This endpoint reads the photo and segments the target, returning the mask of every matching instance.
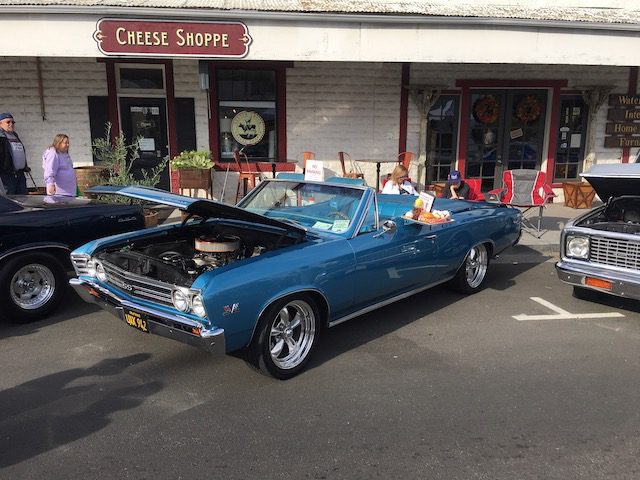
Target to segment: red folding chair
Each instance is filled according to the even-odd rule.
[[[489,193],[498,195],[501,203],[522,209],[522,229],[539,238],[547,231],[541,230],[541,225],[544,207],[549,199],[556,196],[551,188],[546,182],[546,174],[541,171],[530,169],[517,169],[513,170],[504,170],[503,175],[503,188],[489,191]]]

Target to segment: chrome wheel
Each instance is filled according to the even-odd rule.
[[[313,346],[316,333],[316,315],[314,310],[307,302],[300,300],[292,300],[284,305],[278,312],[276,316],[271,322],[268,344],[268,348],[273,364],[278,368],[284,370],[293,369],[305,361]]]
[[[464,267],[465,269],[466,282],[471,289],[479,287],[485,278],[489,262],[487,249],[482,243],[472,248],[469,252],[466,258]]]
[[[31,263],[23,266],[15,272],[11,279],[9,289],[11,300],[20,308],[24,310],[34,310],[40,308],[49,302],[55,293],[56,285],[56,278],[51,269],[44,265],[35,263]]]

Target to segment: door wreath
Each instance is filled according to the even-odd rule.
[[[537,98],[535,95],[527,95],[521,99],[517,106],[516,113],[517,118],[524,123],[532,122],[536,120],[539,116],[541,112],[541,108]]]
[[[498,103],[494,97],[490,95],[487,95],[477,100],[474,105],[473,110],[473,117],[479,122],[487,125],[495,123],[499,115],[499,107]]]

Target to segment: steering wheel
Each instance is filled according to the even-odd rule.
[[[344,213],[338,210],[334,210],[330,212],[328,212],[327,216],[332,217],[334,217],[345,220],[350,220],[350,218]]]

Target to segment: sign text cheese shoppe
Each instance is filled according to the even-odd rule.
[[[97,25],[94,37],[100,50],[106,55],[179,56],[220,57],[231,57],[240,58],[246,56],[251,39],[246,26],[240,22],[186,22],[101,19]]]

